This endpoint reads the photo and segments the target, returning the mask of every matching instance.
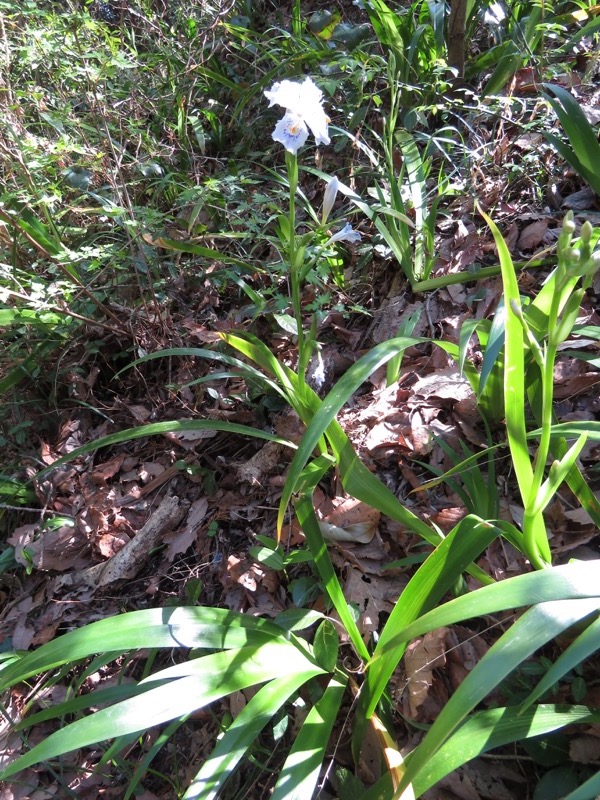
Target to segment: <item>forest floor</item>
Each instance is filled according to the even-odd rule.
[[[251,83],[260,72],[261,86],[294,74],[257,58],[251,38],[227,28],[218,14],[181,69],[180,114],[189,113],[184,136],[173,108],[169,121],[157,122],[158,99],[146,107],[143,83],[102,99],[105,108],[120,104],[121,127],[110,110],[103,151],[83,192],[75,174],[53,208],[73,249],[91,247],[86,279],[59,296],[48,292],[70,276],[56,273],[38,238],[0,234],[6,261],[26,271],[42,270],[40,310],[62,308],[72,324],[53,338],[43,362],[25,364],[26,378],[3,384],[2,473],[21,494],[3,494],[0,650],[27,650],[92,621],[138,608],[200,604],[271,617],[294,605],[326,610],[318,579],[309,564],[269,566],[268,550],[275,538],[277,510],[290,457],[287,447],[220,430],[172,430],[87,451],[50,470],[56,460],[111,434],[145,424],[203,419],[254,427],[298,444],[304,426],[277,396],[231,369],[191,352],[213,348],[220,333],[253,332],[291,369],[297,365],[296,337],[287,323],[287,277],[274,267],[280,255],[270,228],[285,201],[283,150],[270,139],[277,118],[259,91],[243,107],[234,91],[245,58]],[[462,281],[415,291],[370,220],[354,210],[352,220],[363,241],[337,249],[301,295],[306,324],[316,311],[319,357],[314,359],[308,377],[322,398],[358,358],[410,326],[410,335],[453,343],[479,369],[485,352],[476,336],[464,338],[465,325],[494,318],[504,288],[499,274],[481,278],[477,272],[499,264],[493,237],[478,208],[493,216],[517,265],[521,295],[534,298],[555,265],[554,250],[567,209],[573,209],[576,225],[600,222],[598,198],[547,142],[543,130],[559,126],[544,99],[535,60],[512,76],[493,105],[479,96],[485,76],[452,84],[417,117],[411,131],[421,146],[434,144],[424,189],[432,220],[430,280],[463,272]],[[447,533],[468,513],[468,475],[423,487],[467,455],[504,441],[502,418],[485,426],[472,388],[454,357],[426,342],[406,349],[395,381],[381,367],[352,397],[337,417],[363,461],[419,517]],[[331,556],[366,642],[375,636],[427,549],[418,536],[346,494],[334,474],[315,493],[317,515],[331,542]],[[399,739],[408,747],[437,716],[464,676],[498,638],[504,619],[442,629],[414,644],[390,684]],[[350,50],[353,90],[345,89],[343,72],[324,88],[333,131],[342,130],[359,110],[363,116],[350,141],[336,132],[333,147],[301,150],[300,186],[308,204],[320,209],[324,176],[339,174],[361,197],[369,192],[369,150],[376,147],[382,124],[375,97],[386,81],[369,74],[362,102],[357,102],[358,73],[376,67]],[[152,746],[160,732],[151,730],[100,772],[92,772],[101,750],[89,747],[64,764],[60,775],[36,767],[0,790],[1,800],[41,800],[52,797],[121,798],[128,773]],[[516,746],[463,767],[425,795],[432,800],[520,800],[530,796],[549,763]],[[249,698],[240,692],[190,720],[160,753],[138,799],[173,798],[211,748],[224,710],[234,715]],[[587,361],[565,352],[555,366],[554,412],[560,421],[598,420],[600,368],[596,344],[587,342]],[[566,490],[558,493],[545,514],[555,563],[599,556],[599,529]],[[245,765],[227,797],[267,798],[279,757],[266,742]],[[518,526],[524,514],[507,448],[494,456],[497,516]],[[573,89],[592,122],[599,120],[597,87],[583,56],[553,71],[553,82]],[[497,580],[529,570],[528,561],[505,541],[497,539],[477,564]],[[5,334],[4,377],[50,341],[24,324],[25,335]],[[41,149],[61,137],[50,88],[39,83],[37,135]],[[5,133],[2,148],[9,191],[30,167],[14,136]],[[548,651],[488,698],[490,705],[528,690]],[[133,680],[141,667],[135,656],[129,662],[102,666],[87,683]],[[598,279],[583,300],[578,325],[599,326]],[[588,736],[575,734],[570,742],[572,759],[589,765],[600,760]],[[599,490],[598,447],[586,448],[581,466],[592,490]],[[32,135],[31,112],[24,98],[10,120],[13,132]],[[292,22],[284,7],[266,14],[277,45]],[[290,514],[282,538],[283,554],[303,544],[302,530]],[[353,4],[331,4],[347,25],[366,25],[366,14]],[[212,119],[207,86],[216,52],[223,68]],[[86,159],[73,149],[50,153],[57,174]],[[600,691],[599,663],[588,662],[584,676],[589,694]],[[339,729],[335,759],[344,768],[349,765],[347,735]],[[43,700],[56,703],[66,692],[66,675]],[[55,723],[38,723],[28,743],[45,737]],[[115,74],[103,77],[103,92],[119,77],[119,50],[114,50]],[[201,104],[205,114],[194,135],[191,120]],[[99,112],[72,107],[73,120]],[[110,41],[121,38],[120,21],[115,17]],[[364,764],[360,778],[367,784],[376,778]],[[310,58],[304,72],[320,77]],[[223,253],[232,263],[211,258],[210,251]],[[155,138],[151,148],[144,136],[145,125]],[[165,357],[131,362],[167,350]],[[337,796],[329,784],[319,796]],[[231,82],[229,103],[221,100]],[[21,293],[33,297],[33,284]]]

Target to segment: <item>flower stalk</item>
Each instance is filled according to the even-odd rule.
[[[287,257],[290,273],[290,291],[293,313],[296,323],[298,354],[298,376],[302,384],[313,352],[316,346],[316,319],[313,315],[309,335],[304,331],[302,317],[301,286],[323,249],[334,243],[344,241],[353,243],[361,240],[361,234],[353,229],[347,222],[342,229],[328,238],[309,259],[305,259],[306,249],[313,238],[324,233],[341,184],[336,175],[329,180],[325,189],[322,208],[321,222],[317,229],[298,237],[296,233],[296,197],[298,186],[298,150],[307,141],[310,131],[314,135],[316,144],[329,144],[328,124],[329,120],[323,108],[322,92],[308,76],[302,83],[286,80],[274,84],[272,88],[264,92],[271,105],[279,105],[285,109],[285,114],[278,122],[272,134],[273,140],[283,145],[286,151],[285,158],[289,189],[289,207],[287,220],[283,216],[287,229]]]

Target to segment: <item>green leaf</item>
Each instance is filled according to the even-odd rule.
[[[571,792],[561,800],[595,800],[600,793],[600,772],[598,772],[582,784],[578,788]]]
[[[133,649],[156,648],[232,648],[266,643],[281,635],[281,628],[270,621],[219,608],[199,607],[190,608],[181,607],[135,611],[98,621],[59,637],[23,657],[0,672],[0,691],[22,681],[31,676],[64,664],[76,661],[96,653],[122,653]]]
[[[537,784],[531,800],[564,800],[565,796],[572,790],[576,789],[578,781],[574,765],[561,765],[544,774]],[[590,795],[589,800],[595,800]]]
[[[256,265],[251,265],[241,260],[224,254],[218,251],[186,241],[179,240],[175,240],[165,237],[160,237],[152,241],[153,246],[160,247],[178,252],[183,252],[201,256],[212,261],[219,261],[228,264],[232,264],[246,273],[253,274],[257,271]]]
[[[394,797],[399,797],[404,789],[416,780],[434,756],[478,703],[498,685],[510,672],[521,664],[534,652],[568,627],[578,622],[598,608],[597,598],[553,601],[541,603],[528,610],[511,627],[488,651],[463,681],[441,711],[425,738],[406,759],[407,769]]]
[[[536,572],[518,575],[454,599],[424,614],[401,630],[396,630],[389,640],[378,646],[371,660],[373,662],[386,656],[389,651],[401,644],[438,628],[473,618],[543,602],[567,599],[587,599],[600,597],[600,586],[598,579],[600,560],[590,561],[573,561],[568,564]]]
[[[530,709],[524,714],[520,714],[517,707],[503,707],[475,713],[464,722],[447,743],[442,746],[414,780],[413,787],[418,797],[440,780],[463,764],[492,749],[533,737],[548,734],[572,724],[590,723],[600,719],[600,712],[581,706],[540,705]]]
[[[300,731],[284,764],[275,787],[270,800],[305,800],[312,797],[317,783],[331,732],[337,716],[347,683],[347,677],[339,671],[331,679],[322,697],[310,711]]]
[[[256,737],[288,699],[306,682],[321,672],[317,667],[306,670],[294,672],[272,680],[257,693],[242,710],[219,741],[183,796],[183,800],[212,800],[217,797],[224,783],[234,770],[245,753]]]
[[[318,667],[310,662],[300,649],[288,642],[279,634],[279,638],[264,644],[222,651],[162,670],[140,684],[149,683],[148,691],[139,696],[125,700],[72,723],[52,734],[0,772],[0,779],[4,779],[29,766],[91,744],[144,730],[191,712],[235,691],[279,677],[284,670],[288,672]],[[153,689],[157,680],[167,682]]]
[[[324,620],[316,631],[313,643],[313,649],[316,660],[326,672],[333,672],[337,663],[339,647],[339,637],[336,628],[330,620]]]
[[[289,468],[280,503],[277,525],[280,532],[285,513],[301,474],[317,444],[338,412],[357,388],[380,366],[390,360],[394,355],[410,346],[428,340],[406,337],[402,337],[379,344],[355,363],[337,383],[321,403],[309,424],[300,444],[297,452]]]
[[[353,644],[358,655],[364,660],[369,660],[370,654],[363,641],[344,595],[330,558],[326,543],[321,533],[313,507],[311,496],[302,494],[295,502],[295,506],[299,523],[306,537],[318,572],[329,596]]]
[[[520,309],[521,303],[518,282],[508,247],[494,222],[480,209],[481,213],[492,232],[498,252],[502,275],[506,313],[505,338],[504,392],[507,435],[514,466],[522,498],[527,497],[533,481],[533,471],[528,452],[524,408],[525,388],[524,335],[523,328],[515,309]]]
[[[274,551],[270,548],[266,547],[250,547],[250,555],[259,562],[276,571],[280,571],[283,570],[285,565],[282,554],[278,551]]]
[[[556,661],[548,670],[535,688],[521,705],[521,713],[527,709],[565,675],[575,668],[594,653],[600,650],[600,618],[595,620],[564,650]]]
[[[180,433],[188,431],[209,430],[221,431],[249,436],[269,441],[273,441],[283,445],[295,448],[292,443],[259,429],[233,423],[214,420],[187,420],[179,421],[175,420],[144,425],[122,431],[106,436],[75,449],[68,454],[56,460],[49,466],[37,473],[36,479],[40,479],[51,473],[55,468],[76,458],[101,448],[150,436],[168,433]]]
[[[600,147],[596,131],[587,119],[579,104],[569,91],[560,86],[546,83],[543,87],[555,97],[545,96],[559,118],[571,145],[572,151],[568,151],[563,145],[560,149],[561,154],[576,169],[598,195],[600,195],[600,177],[598,173],[598,163],[600,163]],[[545,135],[556,147],[556,138],[550,134]]]
[[[373,712],[387,686],[389,679],[404,653],[407,640],[399,641],[398,633],[434,607],[472,561],[501,533],[497,527],[474,516],[468,516],[459,523],[419,568],[400,596],[381,633],[373,655],[369,663],[359,702],[359,715],[369,717]],[[477,595],[473,591],[469,597]]]

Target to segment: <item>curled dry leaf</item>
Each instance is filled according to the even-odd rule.
[[[320,503],[316,495],[319,526],[322,534],[328,541],[339,541],[366,544],[370,542],[374,535],[380,520],[380,512],[356,499],[351,497],[337,497],[332,499],[321,496]]]

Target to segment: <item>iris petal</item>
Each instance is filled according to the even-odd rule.
[[[295,155],[300,147],[304,145],[308,137],[308,129],[302,118],[290,113],[286,113],[286,115],[279,121],[274,130],[272,136],[273,140],[283,144],[287,151]]]
[[[270,106],[277,104],[283,107],[287,110],[293,111],[297,113],[302,104],[301,102],[300,91],[301,84],[287,80],[275,83],[271,90],[266,90],[264,94],[270,102]]]
[[[352,226],[348,223],[346,223],[342,230],[330,237],[326,243],[326,245],[333,244],[331,243],[346,241],[344,242],[355,243],[361,241],[362,237],[360,232],[353,230]]]

